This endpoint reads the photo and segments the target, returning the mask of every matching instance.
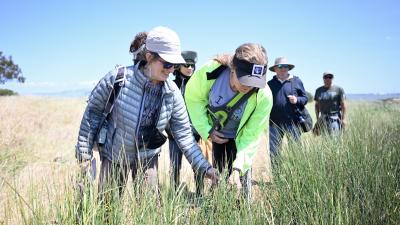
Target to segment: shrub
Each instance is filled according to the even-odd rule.
[[[308,99],[308,103],[314,102],[313,101],[314,97],[313,94],[309,93],[311,92],[306,91],[306,92]]]
[[[18,95],[18,93],[8,89],[0,89],[0,96],[7,96]]]

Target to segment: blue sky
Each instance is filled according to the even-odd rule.
[[[322,84],[322,73],[327,70],[332,71],[335,75],[334,83],[343,87],[347,93],[387,93],[400,92],[398,70],[400,55],[400,2],[395,0],[339,1],[257,1],[253,0],[239,1],[219,1],[215,0],[191,1],[90,1],[58,1],[42,1],[2,0],[0,18],[2,25],[0,37],[0,51],[9,56],[20,66],[27,81],[25,85],[18,85],[12,82],[0,86],[16,90],[23,94],[81,89],[89,89],[116,64],[130,65],[132,56],[128,53],[129,45],[136,32],[147,31],[158,25],[168,26],[177,32],[181,39],[182,50],[196,50],[199,55],[198,67],[219,53],[232,53],[236,47],[245,42],[254,42],[262,44],[267,50],[270,66],[278,56],[286,56],[296,67],[290,72],[302,79],[307,91],[314,93],[316,88]],[[267,76],[272,77],[273,73],[268,71]]]

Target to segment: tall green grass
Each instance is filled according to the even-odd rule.
[[[400,188],[399,184],[400,178],[399,170],[400,166],[400,114],[399,107],[384,108],[379,104],[359,104],[350,113],[350,123],[344,134],[338,138],[320,137],[316,138],[308,137],[299,146],[288,146],[274,177],[275,182],[274,188],[266,193],[265,197],[274,196],[271,200],[277,222],[282,223],[297,222],[303,224],[398,224],[400,220]],[[277,195],[271,195],[273,189]]]
[[[342,135],[336,138],[324,136],[314,137],[310,134],[303,135],[301,143],[284,144],[278,165],[273,170],[273,182],[256,188],[252,202],[248,202],[241,198],[239,190],[223,182],[215,189],[206,193],[203,197],[197,198],[190,192],[183,188],[177,193],[169,187],[167,183],[162,184],[159,201],[145,186],[142,179],[134,184],[130,182],[122,198],[115,197],[108,205],[98,201],[95,185],[89,183],[82,197],[77,193],[75,184],[79,177],[74,175],[67,178],[56,197],[38,201],[37,194],[40,188],[33,189],[30,196],[16,206],[21,222],[27,224],[76,224],[78,215],[80,224],[400,224],[400,107],[377,104],[351,103],[350,107],[348,127]],[[50,191],[55,184],[42,184]],[[18,202],[19,196],[15,195],[14,201]]]

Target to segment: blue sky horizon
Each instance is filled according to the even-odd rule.
[[[12,89],[24,94],[90,89],[110,70],[117,64],[128,65],[132,64],[132,56],[128,53],[129,44],[136,33],[149,30],[158,25],[168,26],[177,32],[180,37],[183,50],[196,50],[199,55],[197,68],[218,54],[233,53],[236,47],[245,42],[260,43],[266,48],[269,60],[269,66],[273,65],[275,58],[285,55],[295,67],[290,73],[301,78],[307,91],[314,94],[316,88],[322,85],[322,72],[331,70],[335,75],[334,83],[343,87],[346,93],[400,93],[397,71],[398,60],[400,56],[400,2],[392,0],[342,1],[323,2],[314,0],[261,2],[250,0],[244,2],[224,1],[154,1],[150,2],[110,1],[30,1],[16,0],[3,2],[0,17],[4,24],[0,38],[0,51],[7,56],[11,56],[20,67],[27,80],[25,84],[19,84],[8,82],[0,87]],[[271,79],[274,74],[269,71],[266,79]]]

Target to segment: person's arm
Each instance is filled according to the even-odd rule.
[[[188,82],[186,86],[185,93],[185,100],[188,112],[193,125],[196,130],[202,138],[202,139],[207,140],[210,134],[212,128],[212,124],[209,123],[207,113],[208,98],[209,92],[211,88],[211,82],[207,80],[207,73],[217,68],[220,64],[214,61],[211,61],[202,67],[194,73]]]
[[[169,123],[172,134],[176,142],[195,172],[201,174],[205,174],[205,176],[210,178],[213,180],[219,179],[216,171],[205,158],[200,148],[194,138],[191,127],[188,115],[186,110],[185,103],[181,94],[177,89],[174,93],[174,99],[172,109],[172,114]]]
[[[255,103],[255,108],[253,112],[247,112],[251,113],[250,116],[239,132],[236,138],[236,142],[237,152],[236,158],[233,163],[233,168],[240,172],[241,176],[245,174],[247,170],[251,168],[253,159],[256,155],[257,151],[260,147],[259,145],[262,135],[268,127],[269,121],[269,117],[272,107],[273,103],[272,94],[268,86],[266,88],[260,89],[256,96],[252,96],[247,104],[246,108],[250,105],[250,100],[254,99]],[[246,115],[244,113],[243,118]],[[246,109],[245,113],[247,113]]]
[[[316,119],[320,118],[319,117],[320,111],[320,105],[318,104],[320,104],[318,100],[315,99],[314,102],[315,100],[315,111]]]
[[[341,119],[342,127],[344,128],[347,124],[347,105],[344,99],[343,98],[340,104],[341,106]]]
[[[318,120],[321,111],[320,110],[320,101],[319,103],[320,96],[319,98],[320,92],[320,88],[317,88],[314,95],[315,107],[315,111],[316,119]]]
[[[340,97],[339,102],[340,100],[341,120],[341,124],[343,128],[347,125],[347,105],[345,101],[346,95],[345,97],[345,93],[342,87],[339,88]]]
[[[78,137],[78,142],[77,142],[75,155],[78,161],[81,162],[89,160],[92,158],[92,151],[94,140],[96,136],[100,123],[102,119],[104,110],[110,93],[113,87],[113,82],[115,78],[116,71],[111,71],[104,77],[103,77],[92,91],[89,97],[87,105],[81,121],[80,126]]]

